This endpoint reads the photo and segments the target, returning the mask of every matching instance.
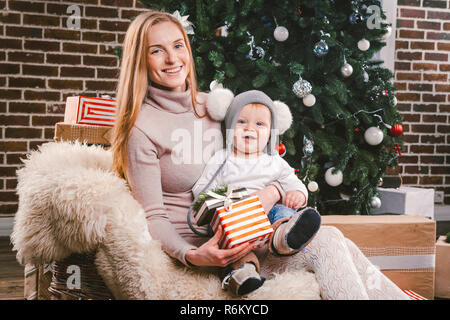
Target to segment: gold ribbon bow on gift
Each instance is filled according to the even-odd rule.
[[[236,188],[232,186],[228,186],[225,195],[221,195],[211,191],[206,192],[207,195],[218,200],[223,201],[223,205],[226,211],[228,211],[232,210],[232,208],[233,200],[240,199],[247,195],[248,195],[247,191],[243,189],[237,189]],[[241,192],[236,192],[234,191],[239,191],[241,190]]]

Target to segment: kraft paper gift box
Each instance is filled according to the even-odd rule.
[[[110,146],[112,141],[113,135],[113,128],[105,126],[86,125],[78,124],[71,124],[60,122],[55,125],[55,130],[54,141],[73,141],[77,140],[81,142],[85,142],[89,144],[98,144],[106,146]]]
[[[269,239],[273,231],[271,224],[257,195],[233,203],[227,207],[222,207],[218,208],[211,222],[212,230],[216,233],[220,224],[223,228],[223,233],[219,243],[219,248],[232,248],[240,244],[247,242],[253,242],[256,248],[262,247]]]
[[[322,225],[331,225],[336,227],[343,233],[345,237],[353,241],[371,262],[377,267],[392,281],[403,290],[411,290],[428,299],[434,299],[435,255],[435,243],[436,225],[435,221],[422,217],[403,215],[379,215],[371,216],[349,215],[323,215],[322,220]]]
[[[245,188],[241,188],[235,189],[230,185],[228,191],[224,196],[216,193],[217,192],[209,191],[201,195],[205,197],[205,199],[199,210],[194,213],[194,220],[197,225],[201,226],[210,223],[217,209],[224,206],[225,199],[227,199],[227,194],[229,200],[234,201],[240,200],[244,198],[249,196],[248,190]]]
[[[117,108],[117,104],[115,100],[111,99],[98,98],[81,96],[73,96],[67,98],[66,103],[64,122],[72,124],[80,124],[113,127]]]
[[[401,214],[428,217],[434,219],[434,189],[427,188],[405,187],[401,187],[396,189],[392,188],[378,188],[381,202],[381,207],[372,209],[370,214]]]
[[[27,300],[51,300],[51,295],[48,289],[52,280],[52,272],[50,264],[39,265],[27,264],[24,269],[24,298]]]
[[[436,262],[435,285],[435,297],[450,299],[450,243],[445,242],[445,236],[440,236],[436,244]]]

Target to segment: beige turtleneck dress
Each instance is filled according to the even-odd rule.
[[[132,194],[143,207],[147,219],[149,231],[153,239],[160,240],[165,251],[171,256],[179,260],[186,265],[185,254],[187,250],[198,247],[209,239],[200,237],[193,233],[187,223],[187,211],[193,200],[191,189],[201,175],[206,163],[215,152],[223,147],[223,140],[220,128],[220,123],[213,120],[207,116],[203,118],[197,118],[193,112],[190,89],[184,92],[173,92],[149,86],[147,96],[142,106],[135,124],[131,131],[128,147],[128,175]],[[199,105],[196,110],[201,115],[205,114],[205,108]],[[200,93],[197,100],[205,100],[206,94]]]

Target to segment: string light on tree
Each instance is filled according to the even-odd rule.
[[[372,88],[370,91],[370,100],[378,104],[382,104],[385,99],[388,99],[389,95],[389,91],[382,85],[378,85],[373,87]]]

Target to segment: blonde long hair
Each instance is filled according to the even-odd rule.
[[[188,75],[188,82],[191,92],[193,106],[195,115],[200,118],[206,115],[199,116],[196,109],[197,85],[194,62],[192,52],[187,34],[179,21],[169,14],[157,11],[150,11],[138,15],[131,23],[126,33],[123,45],[122,52],[120,75],[116,92],[117,106],[117,112],[112,145],[113,157],[113,168],[118,175],[123,178],[129,183],[127,175],[127,153],[129,136],[132,128],[135,123],[148,88],[148,70],[147,57],[148,39],[147,34],[152,26],[164,21],[169,21],[175,23],[182,33],[190,56],[190,69]]]

